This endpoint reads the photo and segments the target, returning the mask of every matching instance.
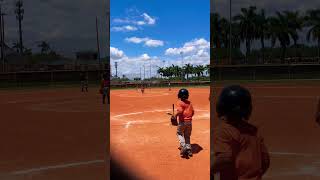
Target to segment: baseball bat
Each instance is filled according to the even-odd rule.
[[[174,104],[172,104],[173,112],[172,110],[172,115],[174,115]]]

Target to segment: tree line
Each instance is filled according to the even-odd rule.
[[[221,16],[217,13],[212,13],[210,18],[211,24],[211,41],[213,44],[214,49],[229,49],[231,47],[233,56],[240,53],[240,46],[245,45],[245,53],[244,55],[245,63],[248,63],[248,60],[253,53],[252,45],[255,42],[260,44],[259,55],[261,57],[263,64],[266,60],[266,52],[280,47],[281,51],[280,57],[281,63],[285,63],[286,55],[288,48],[294,48],[296,52],[300,48],[305,48],[306,46],[297,42],[304,37],[309,42],[316,42],[316,46],[317,50],[316,57],[320,59],[320,9],[316,9],[308,10],[302,14],[300,11],[279,11],[272,15],[267,15],[264,9],[259,9],[253,5],[247,8],[242,8],[239,14],[237,14],[231,18],[231,23],[228,19]],[[266,47],[267,41],[270,46]],[[232,29],[232,34],[230,31],[230,25]],[[230,43],[230,35],[231,33],[231,46]],[[278,43],[279,47],[275,47]]]
[[[163,78],[168,78],[173,79],[171,78],[180,79],[184,79],[185,76],[187,80],[188,78],[189,80],[190,75],[193,75],[199,78],[199,77],[203,77],[205,73],[208,74],[210,73],[210,66],[208,65],[197,65],[195,66],[188,63],[189,64],[186,64],[182,67],[172,64],[171,66],[167,67],[159,67],[157,71],[161,76]]]

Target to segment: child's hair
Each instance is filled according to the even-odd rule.
[[[251,114],[252,110],[252,100],[250,92],[246,88],[242,87],[239,85],[232,85],[224,88],[219,96],[216,108],[217,114],[219,118],[224,117],[228,120],[248,120]]]
[[[189,98],[189,94],[188,90],[183,88],[184,89],[180,89],[178,93],[178,98],[182,100],[187,100]]]

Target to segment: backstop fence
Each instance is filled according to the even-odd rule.
[[[217,65],[212,67],[211,70],[214,81],[235,80],[277,80],[286,79],[290,80],[299,79],[320,79],[320,64],[289,64],[285,65],[234,65],[230,66],[226,65],[222,66]]]
[[[65,85],[80,84],[80,77],[81,73],[85,72],[88,78],[88,82],[91,84],[98,84],[101,82],[102,74],[104,71],[95,70],[89,71],[79,71],[61,70],[59,71],[33,71],[3,73],[0,73],[0,88],[9,87],[19,87],[34,86],[43,85],[48,86],[61,85]]]

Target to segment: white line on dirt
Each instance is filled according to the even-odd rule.
[[[320,96],[254,96],[252,97],[259,98],[277,98],[281,99],[279,98],[286,99],[292,99],[290,98],[294,99],[298,99],[311,98],[316,98]]]
[[[105,161],[103,160],[94,160],[90,161],[86,161],[70,163],[63,164],[50,166],[46,166],[35,168],[28,169],[16,171],[9,173],[12,175],[22,175],[34,173],[39,172],[50,170],[61,169],[73,167],[87,165],[103,163],[105,163]]]
[[[142,111],[139,112],[125,113],[112,116],[112,118],[117,118],[127,116],[141,114],[147,113],[162,112],[171,112],[171,109],[165,109],[159,110],[155,109],[157,110]],[[198,109],[200,110],[195,110],[195,112],[199,111],[200,112],[209,112],[209,110],[204,110]]]
[[[129,121],[125,124],[125,128],[128,129],[131,124],[142,124],[147,123],[152,121],[136,120],[138,121]]]
[[[319,154],[303,153],[286,152],[270,152],[271,155],[275,155],[286,156],[300,156],[311,157],[320,156]]]

